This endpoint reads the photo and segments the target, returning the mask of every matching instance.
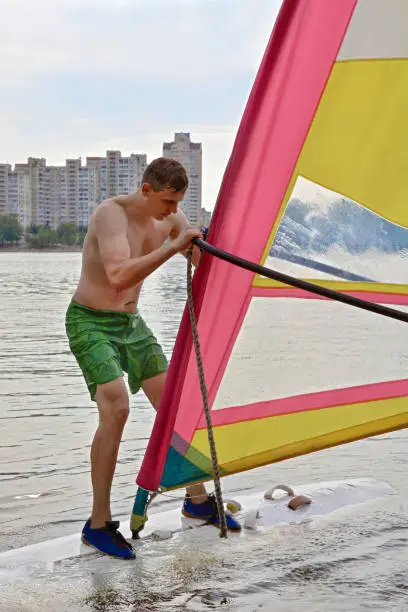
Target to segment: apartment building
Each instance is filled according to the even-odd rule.
[[[163,156],[177,160],[185,167],[189,180],[189,187],[181,204],[181,208],[188,218],[191,225],[199,225],[201,221],[202,183],[202,144],[192,142],[189,133],[180,132],[175,134],[174,142],[168,142],[163,144]]]
[[[67,191],[66,168],[62,166],[47,166],[47,191],[46,195],[47,201],[47,206],[50,211],[50,224],[52,227],[56,227],[61,223],[65,221],[67,217]]]
[[[11,167],[10,164],[2,163],[4,164],[0,164],[0,213],[8,212],[8,205],[9,197],[8,199],[9,179],[9,175],[11,171]]]
[[[133,154],[123,158],[120,151],[107,151],[105,157],[86,157],[86,166],[82,165],[81,158],[67,159],[64,166],[47,166],[45,158],[28,158],[27,163],[16,163],[13,171],[11,164],[0,164],[0,212],[13,212],[18,214],[21,223],[25,228],[32,224],[49,226],[55,228],[62,222],[73,222],[81,226],[87,226],[89,217],[100,202],[107,198],[122,193],[126,194],[137,190],[141,184],[142,177],[147,164],[147,156],[143,154]]]

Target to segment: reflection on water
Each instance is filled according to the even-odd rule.
[[[348,477],[373,477],[391,483],[397,492],[389,501],[373,504],[355,513],[339,514],[336,520],[257,533],[247,533],[242,537],[208,541],[197,531],[185,537],[162,542],[137,543],[137,562],[131,563],[93,559],[70,560],[51,567],[16,568],[9,576],[1,575],[0,612],[68,611],[227,610],[327,611],[403,610],[407,600],[406,551],[408,532],[406,461],[407,457],[407,436],[405,432],[390,434],[231,477],[223,482],[225,491],[263,490],[280,481],[292,484]],[[6,549],[79,531],[90,510],[89,449],[98,416],[64,336],[64,313],[79,275],[80,255],[76,253],[0,253],[2,331],[0,341],[0,551]],[[170,357],[185,301],[185,262],[181,257],[169,262],[147,281],[140,301],[142,311]],[[135,479],[151,429],[154,415],[141,392],[132,399],[132,413],[124,434],[112,493],[114,516],[127,521],[135,489]],[[155,501],[155,508],[180,506],[182,490]],[[384,350],[389,361],[395,358],[392,336]],[[370,369],[372,364],[363,360],[359,367]]]

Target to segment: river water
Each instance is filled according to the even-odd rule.
[[[105,573],[87,569],[86,562],[65,565],[52,572],[40,567],[35,573],[2,580],[0,592],[0,612],[87,611],[201,610],[348,611],[373,610],[408,611],[408,525],[407,432],[401,431],[317,453],[225,479],[223,485],[225,493],[262,490],[282,481],[293,485],[322,480],[371,477],[391,484],[396,494],[339,517],[335,520],[265,532],[261,537],[231,539],[206,546],[157,544],[143,549],[134,565],[117,563]],[[77,282],[80,268],[80,253],[0,253],[0,309],[2,317],[0,343],[0,551],[80,531],[90,507],[89,450],[98,417],[73,356],[69,352],[64,329],[65,310]],[[170,357],[185,300],[185,261],[180,257],[168,262],[146,282],[139,307]],[[127,521],[135,491],[135,479],[155,416],[141,392],[132,399],[131,416],[125,430],[112,492],[114,517]],[[389,335],[381,335],[380,345],[390,372],[394,372],[393,359],[403,366],[408,358],[407,339],[393,327]],[[157,502],[158,507],[180,507],[182,491]],[[359,362],[363,379],[376,364],[366,359]],[[378,363],[378,342],[371,332],[372,353]]]

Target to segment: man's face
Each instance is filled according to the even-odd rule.
[[[152,186],[145,182],[142,186],[142,192],[148,202],[149,210],[152,217],[158,220],[162,220],[171,214],[177,212],[179,202],[183,201],[184,193],[182,192],[175,192],[168,189],[161,191],[153,191]]]

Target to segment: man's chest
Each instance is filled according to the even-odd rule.
[[[139,257],[147,254],[155,250],[161,246],[169,236],[169,229],[164,224],[156,223],[144,228],[128,228],[128,240],[130,248],[130,257]]]

